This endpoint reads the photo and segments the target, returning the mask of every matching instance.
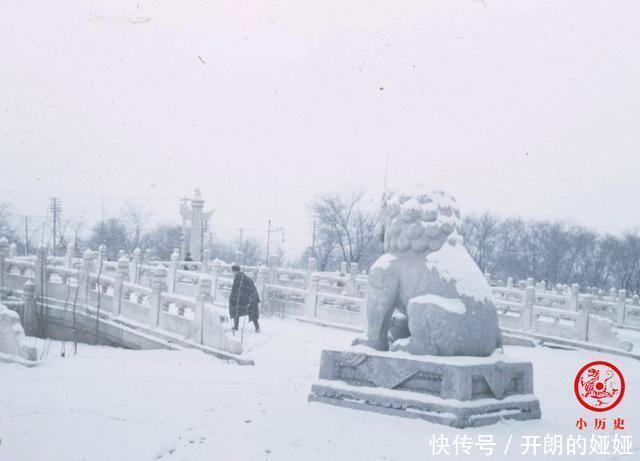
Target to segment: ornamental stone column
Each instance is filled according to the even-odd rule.
[[[202,247],[202,236],[204,223],[203,216],[204,201],[201,197],[200,191],[196,189],[195,197],[191,201],[192,214],[191,219],[190,253],[193,260],[196,261],[201,261]]]

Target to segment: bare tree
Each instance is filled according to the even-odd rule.
[[[589,229],[564,222],[536,221],[524,221],[518,218],[502,219],[488,212],[481,215],[468,215],[463,222],[463,231],[465,235],[465,244],[472,256],[483,270],[491,272],[494,278],[512,277],[521,279],[529,277],[554,283],[578,283],[584,287],[591,286],[605,289],[610,287],[623,288],[632,292],[640,292],[640,235],[637,231],[625,233],[621,236],[601,235]]]
[[[4,237],[8,239],[9,241],[19,243],[17,233],[15,228],[11,220],[11,204],[7,202],[0,202],[0,238]]]
[[[107,249],[106,258],[111,261],[116,260],[119,250],[126,248],[128,244],[127,230],[123,224],[117,218],[110,218],[103,222],[98,222],[93,226],[91,235],[87,243],[90,248],[96,249],[102,244],[106,245]]]
[[[241,243],[214,238],[211,244],[211,257],[219,259],[228,262],[234,262],[245,265],[257,265],[263,262],[263,248],[257,240],[252,238],[244,238]]]
[[[143,241],[145,236],[145,231],[152,215],[146,210],[140,206],[132,202],[126,202],[122,207],[120,215],[122,223],[126,230],[126,245],[123,249],[131,256],[136,248],[141,247]]]
[[[603,239],[602,246],[604,254],[605,265],[608,269],[607,278],[610,285],[614,285],[615,287],[637,292],[640,291],[640,237],[635,233],[627,233],[620,238],[608,235]]]
[[[180,248],[183,236],[182,226],[178,225],[166,225],[162,224],[155,227],[143,236],[142,243],[138,246],[141,248],[151,248],[155,256],[161,260],[169,260],[172,253],[175,248]]]
[[[494,270],[497,259],[495,253],[497,248],[500,231],[500,219],[496,216],[486,212],[480,216],[470,215],[464,219],[462,229],[465,241],[465,245],[471,255],[481,269],[486,272],[490,272]]]
[[[325,194],[316,198],[312,204],[312,214],[317,223],[316,254],[320,270],[336,264],[338,258],[349,263],[371,259],[368,252],[375,248],[374,230],[376,223],[376,216],[375,212],[363,206],[363,193],[354,193],[348,196],[342,196],[338,194]],[[378,247],[373,253],[379,253]]]

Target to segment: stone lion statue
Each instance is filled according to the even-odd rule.
[[[467,356],[489,356],[502,345],[496,309],[491,299],[491,291],[484,276],[465,248],[459,231],[460,214],[454,198],[442,192],[429,193],[390,193],[386,195],[381,211],[377,232],[384,244],[385,253],[375,262],[370,271],[367,306],[367,325],[366,338],[356,339],[353,345],[362,344],[381,351],[402,350],[418,355]]]

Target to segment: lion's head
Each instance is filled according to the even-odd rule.
[[[462,241],[459,232],[460,226],[460,213],[454,198],[440,190],[428,193],[420,192],[392,192],[385,194],[379,217],[378,234],[383,240],[385,252],[405,252],[409,251],[418,253],[438,251],[448,239],[453,245]]]

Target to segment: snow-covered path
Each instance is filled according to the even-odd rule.
[[[582,416],[591,423],[594,415],[581,408],[572,394],[572,382],[577,370],[588,361],[599,359],[610,360],[619,366],[627,380],[626,396],[618,407],[606,414],[609,425],[602,434],[613,434],[609,427],[615,417],[625,418],[625,430],[620,434],[637,436],[640,416],[640,361],[585,351],[570,351],[546,348],[507,347],[506,352],[512,356],[533,361],[535,373],[535,389],[543,408],[543,420],[522,422],[510,421],[487,427],[462,431],[424,422],[306,402],[311,383],[317,377],[320,353],[323,348],[341,348],[349,344],[353,333],[303,324],[293,320],[263,319],[263,334],[256,335],[247,327],[248,354],[256,360],[256,367],[243,367],[225,363],[198,352],[137,351],[80,345],[78,355],[60,358],[60,343],[52,343],[47,364],[38,368],[29,369],[0,364],[0,461],[38,460],[57,461],[88,460],[315,460],[421,460],[433,458],[429,441],[433,433],[451,438],[464,433],[475,439],[478,435],[493,434],[497,443],[495,456],[487,459],[511,459],[520,452],[519,438],[523,435],[571,434],[589,436],[594,432],[591,428],[579,432],[575,427],[576,419]],[[508,456],[502,454],[510,434],[514,437]],[[594,459],[633,459],[633,456],[598,456]],[[476,449],[466,459],[484,457]],[[541,447],[538,456],[531,459],[543,459]]]

